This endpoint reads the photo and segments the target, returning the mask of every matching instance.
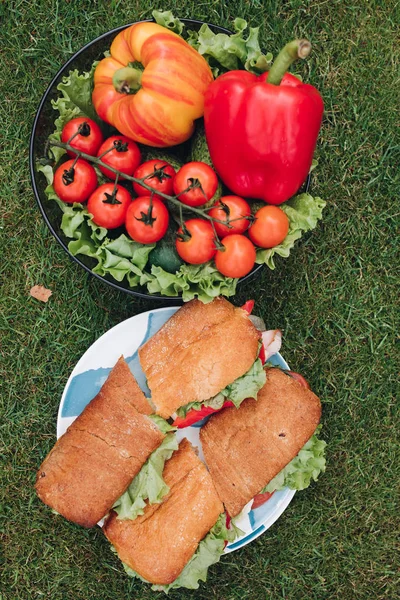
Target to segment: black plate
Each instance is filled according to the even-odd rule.
[[[133,24],[131,23],[112,30],[100,36],[86,45],[77,52],[63,65],[49,85],[40,102],[33,125],[30,142],[30,152],[29,156],[31,180],[34,193],[43,218],[51,232],[69,256],[73,260],[86,270],[89,274],[104,282],[114,288],[132,295],[147,298],[163,300],[164,302],[169,300],[177,302],[181,301],[180,297],[172,297],[150,294],[140,287],[132,289],[126,281],[118,282],[108,275],[104,277],[92,272],[97,261],[83,255],[73,256],[68,249],[69,240],[63,233],[60,227],[61,219],[60,209],[55,202],[48,199],[45,193],[46,183],[45,178],[42,173],[37,173],[35,166],[37,159],[43,156],[45,144],[48,137],[54,130],[55,112],[50,102],[57,99],[59,95],[57,88],[63,77],[68,75],[70,70],[89,71],[93,62],[102,58],[105,50],[109,48],[114,38],[120,31]],[[193,29],[199,29],[203,22],[198,20],[182,19],[186,26]],[[239,283],[255,276],[263,266],[258,264],[248,275],[240,279]],[[232,34],[229,30],[209,23],[210,28],[216,33]],[[304,186],[307,192],[309,185],[309,177]]]

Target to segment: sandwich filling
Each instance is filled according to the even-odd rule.
[[[222,408],[225,401],[230,400],[237,409],[246,398],[252,398],[256,399],[259,391],[264,385],[266,381],[266,375],[265,370],[259,355],[261,348],[261,342],[260,344],[256,360],[247,372],[243,375],[235,380],[213,397],[203,401],[199,401],[191,402],[184,406],[177,409],[176,413],[178,417],[185,417],[190,410],[199,410],[205,406],[217,410]]]
[[[317,435],[320,431],[323,425],[319,425],[314,433],[295,457],[261,490],[261,494],[268,492],[270,493],[284,489],[286,487],[300,491],[308,487],[312,480],[317,481],[320,474],[325,472],[326,463],[325,452],[326,442],[318,438]]]
[[[175,428],[162,418],[156,415],[149,415],[149,418],[157,425],[161,432],[166,435],[160,446],[154,450],[148,459],[122,496],[113,504],[113,509],[117,514],[119,519],[134,519],[138,516],[143,514],[146,504],[158,504],[169,493],[170,489],[163,478],[163,473],[165,462],[170,459],[174,451],[178,449],[178,442],[175,433]]]

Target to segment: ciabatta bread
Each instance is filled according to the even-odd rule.
[[[212,416],[200,432],[200,438],[205,459],[220,498],[231,516],[236,516],[250,500],[264,488],[298,453],[315,431],[321,416],[321,404],[319,399],[314,393],[302,386],[295,380],[278,369],[272,368],[266,371],[267,379],[256,400],[247,398],[239,408],[227,408]]]
[[[180,407],[194,401],[202,401],[213,397],[228,385],[248,371],[257,358],[259,333],[243,310],[234,306],[223,298],[218,298],[207,304],[195,300],[188,302],[174,314],[156,334],[139,349],[139,358],[151,392],[152,401],[158,414],[165,418],[169,417]]]

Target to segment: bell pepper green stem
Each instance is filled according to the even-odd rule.
[[[143,72],[133,67],[123,67],[115,72],[113,76],[113,85],[117,92],[129,94],[133,94],[137,92],[141,87],[141,80]]]
[[[288,43],[280,52],[274,62],[268,74],[266,82],[278,86],[281,82],[283,77],[293,62],[300,58],[303,59],[307,57],[311,50],[311,43],[307,40],[301,39],[299,40],[294,40]]]

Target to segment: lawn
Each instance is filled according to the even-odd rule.
[[[299,242],[288,259],[278,259],[276,271],[263,270],[261,277],[241,285],[233,302],[239,304],[249,297],[256,298],[256,310],[270,327],[284,329],[283,355],[294,369],[303,373],[323,402],[323,438],[328,442],[326,475],[296,497],[280,519],[263,536],[210,569],[208,582],[197,591],[173,591],[172,598],[339,600],[398,598],[398,577],[395,545],[399,520],[396,488],[400,475],[398,412],[395,402],[399,363],[394,344],[399,327],[397,301],[399,279],[396,228],[400,187],[399,104],[398,28],[400,9],[397,0],[354,2],[348,0],[200,2],[184,0],[163,5],[182,17],[195,17],[230,28],[236,15],[261,28],[262,46],[276,54],[284,42],[297,35],[309,38],[315,47],[309,61],[295,68],[324,96],[325,112],[318,148],[319,165],[312,183],[314,192],[328,201],[322,224]],[[81,46],[107,30],[152,15],[147,1],[70,2],[16,0],[0,4],[1,35],[1,86],[0,121],[2,125],[0,176],[1,229],[0,438],[0,477],[1,600],[55,599],[149,599],[158,596],[142,583],[128,579],[99,529],[84,530],[51,513],[36,497],[33,487],[37,467],[54,443],[57,409],[66,380],[80,356],[104,332],[127,317],[164,304],[138,299],[106,287],[70,260],[43,224],[31,187],[28,166],[28,142],[38,102],[56,71]],[[46,305],[30,297],[29,289],[36,284],[44,285],[54,293]]]

